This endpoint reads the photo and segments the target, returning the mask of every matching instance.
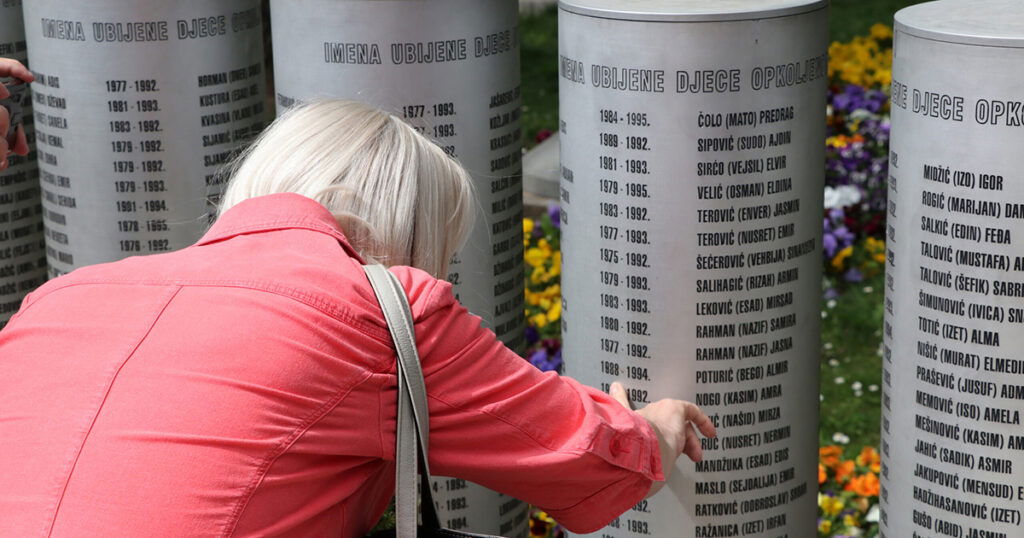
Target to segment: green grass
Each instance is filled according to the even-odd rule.
[[[522,121],[525,142],[528,148],[534,146],[536,135],[543,130],[556,131],[558,126],[557,11],[554,5],[542,11],[524,15],[520,19],[522,87],[523,114]]]
[[[820,393],[822,397],[819,430],[820,445],[837,444],[832,438],[838,432],[849,437],[850,443],[846,447],[847,456],[856,455],[863,446],[869,445],[877,447],[880,439],[881,367],[879,351],[881,345],[884,295],[884,277],[880,275],[857,285],[852,285],[834,301],[824,301],[822,311],[826,313],[822,321],[822,350],[820,368]],[[856,396],[855,385],[860,383],[861,395]]]

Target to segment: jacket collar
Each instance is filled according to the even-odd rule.
[[[228,239],[239,235],[289,229],[303,229],[315,231],[329,235],[335,238],[348,254],[364,265],[365,262],[350,244],[333,215],[321,204],[305,196],[293,193],[279,193],[244,200],[228,210],[216,220],[212,226],[195,246],[201,246]]]

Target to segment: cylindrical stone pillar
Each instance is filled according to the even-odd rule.
[[[216,2],[169,2],[157,0],[98,0],[87,2],[34,0],[23,7],[32,69],[38,74],[33,90],[49,264],[53,274],[61,274],[81,266],[181,248],[195,242],[206,228],[223,180],[218,171],[239,147],[262,129],[264,122],[264,76],[260,0],[224,0]]]
[[[455,285],[456,296],[511,348],[523,349],[522,209],[519,51],[516,0],[397,0],[385,2],[370,0],[271,0],[276,94],[279,111],[299,102],[319,97],[347,98],[372,104],[403,118],[458,159],[472,175],[476,183],[478,217],[475,229],[452,265],[447,279]],[[528,535],[527,507],[518,501],[461,480],[437,479],[433,487],[443,525],[505,536]]]
[[[637,406],[665,397],[697,402],[718,426],[718,439],[703,439],[704,461],[680,460],[667,487],[653,498],[641,502],[593,537],[809,536],[815,533],[818,372],[821,274],[820,251],[827,57],[826,1],[751,0],[722,3],[693,0],[561,0],[559,25],[563,259],[563,339],[567,374],[606,390],[612,381],[621,381]]]
[[[9,318],[19,309],[23,297],[46,280],[46,263],[42,224],[42,211],[40,203],[39,175],[34,152],[25,157],[12,155],[8,158],[9,167],[0,173],[0,329],[4,326]],[[4,3],[0,8],[0,56],[26,62],[27,58],[24,28],[22,22],[21,1]],[[22,96],[21,105],[25,130],[33,150],[33,122],[30,92],[26,91]]]
[[[890,158],[886,310],[884,331],[881,523],[882,536],[1022,536],[1024,501],[1024,431],[1020,425],[1024,406],[1024,277],[1024,153],[1024,5],[1014,0],[943,1],[915,5],[897,12],[891,94],[892,132]]]

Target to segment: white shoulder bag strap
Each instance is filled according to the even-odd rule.
[[[396,441],[396,524],[397,536],[403,538],[416,536],[417,530],[418,461],[422,458],[424,469],[423,481],[429,481],[429,469],[426,457],[429,445],[429,417],[425,385],[415,341],[412,315],[404,290],[394,275],[381,265],[368,265],[363,267],[380,304],[396,347],[398,379],[398,401]],[[428,497],[421,502],[430,504],[428,510],[433,513],[433,500]]]
[[[396,348],[398,379],[398,404],[396,438],[396,537],[401,538],[416,538],[418,530],[417,493],[422,504],[423,532],[432,537],[457,538],[502,538],[495,536],[448,529],[440,527],[430,485],[430,474],[427,457],[429,442],[429,414],[424,379],[416,345],[413,318],[405,292],[395,276],[381,265],[367,265],[364,269],[379,301]],[[417,488],[418,464],[423,464],[422,481]]]

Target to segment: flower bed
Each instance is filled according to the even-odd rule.
[[[553,206],[547,213],[538,219],[525,218],[523,222],[524,230],[524,252],[526,272],[525,297],[525,313],[527,320],[526,339],[529,350],[527,356],[531,363],[544,371],[561,371],[561,264],[559,214],[557,206]]]
[[[877,450],[866,446],[855,459],[842,459],[843,449],[835,444],[819,448],[818,480],[819,484],[818,504],[819,508],[818,530],[819,536],[828,537],[876,536],[878,532],[879,509],[878,505],[880,460]]]
[[[887,25],[875,24],[867,36],[857,37],[847,43],[833,43],[830,47],[830,75],[823,252],[826,278],[826,299],[830,302],[849,286],[884,272],[887,203],[888,149],[890,135],[888,89],[891,80],[892,30]],[[819,458],[818,534],[823,537],[874,536],[878,534],[878,507],[880,459],[875,448],[866,445],[854,459],[843,459],[844,449],[836,444],[820,447]]]
[[[826,150],[826,175],[823,250],[826,274],[829,279],[829,295],[834,295],[851,283],[858,283],[884,271],[885,255],[885,220],[888,168],[888,147],[890,135],[887,88],[891,81],[892,31],[888,26],[877,24],[872,27],[868,36],[855,37],[850,43],[833,43],[830,47],[828,112]]]

